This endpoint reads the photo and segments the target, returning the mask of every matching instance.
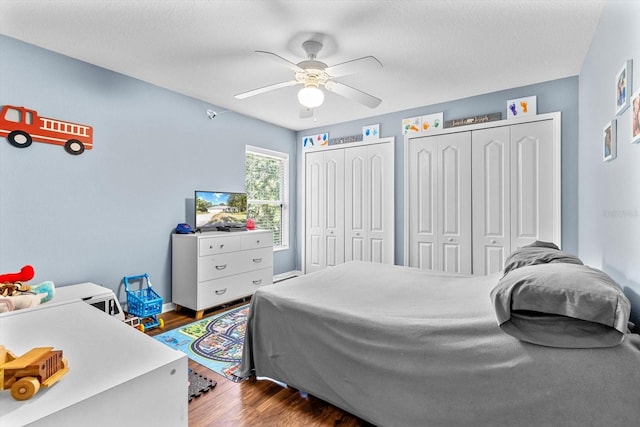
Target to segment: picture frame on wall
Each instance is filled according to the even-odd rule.
[[[613,119],[606,124],[603,129],[602,137],[603,145],[602,147],[603,151],[603,161],[607,162],[612,160],[616,158],[617,153],[616,136],[616,121],[617,120]]]
[[[375,139],[379,139],[380,135],[379,124],[375,124],[371,125],[363,126],[362,130],[363,134],[363,140]]]
[[[537,96],[530,96],[522,98],[507,100],[507,119],[520,118],[524,116],[529,116],[537,114]]]
[[[632,116],[630,121],[631,123],[631,133],[630,131],[631,139],[631,143],[640,143],[640,88],[632,96],[630,102],[632,111],[631,112]]]
[[[632,90],[632,60],[627,60],[616,75],[615,105],[616,105],[615,111],[616,115],[620,115],[629,107]]]

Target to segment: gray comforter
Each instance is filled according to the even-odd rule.
[[[489,295],[501,275],[465,277],[434,274],[411,268],[360,262],[352,262],[259,289],[252,300],[247,326],[240,377],[253,375],[275,379],[327,401],[378,426],[575,426],[636,425],[640,419],[640,336],[628,335],[620,346],[601,349],[576,349],[550,348],[522,342],[504,333],[498,326]]]

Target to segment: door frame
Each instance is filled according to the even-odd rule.
[[[553,198],[553,205],[554,227],[553,231],[554,241],[561,245],[561,227],[562,217],[561,206],[562,202],[561,195],[562,182],[561,177],[561,112],[553,112],[515,119],[509,119],[451,128],[444,128],[436,131],[420,132],[412,132],[405,135],[404,140],[404,163],[403,167],[404,171],[403,195],[404,199],[404,229],[403,233],[404,243],[403,266],[409,266],[409,236],[410,232],[409,190],[409,145],[412,139],[426,137],[498,127],[549,120],[553,120],[553,165],[552,170],[554,183]]]
[[[299,206],[301,207],[300,219],[301,225],[300,230],[302,231],[301,236],[298,240],[301,246],[300,257],[301,255],[301,270],[303,274],[306,274],[306,203],[306,165],[307,153],[343,149],[347,149],[352,147],[388,143],[395,145],[395,137],[391,136],[392,137],[385,137],[373,140],[362,141],[351,143],[323,146],[318,148],[304,149],[302,150],[301,161],[301,172],[300,192],[302,196],[302,202]],[[394,173],[392,178],[396,178]]]

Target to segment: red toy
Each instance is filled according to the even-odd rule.
[[[20,271],[21,272],[13,273],[9,273],[0,275],[0,283],[9,282],[25,282],[33,279],[35,273],[33,267],[30,265],[24,265]]]

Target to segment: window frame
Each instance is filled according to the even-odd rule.
[[[281,200],[266,200],[252,199],[247,192],[247,205],[254,204],[265,204],[270,205],[279,204],[281,207],[281,244],[273,247],[274,252],[286,250],[290,249],[289,238],[289,228],[290,224],[289,205],[289,153],[282,152],[255,146],[249,145],[245,145],[245,181],[246,179],[246,163],[247,155],[250,154],[258,156],[269,157],[283,162],[282,168],[280,190]]]

